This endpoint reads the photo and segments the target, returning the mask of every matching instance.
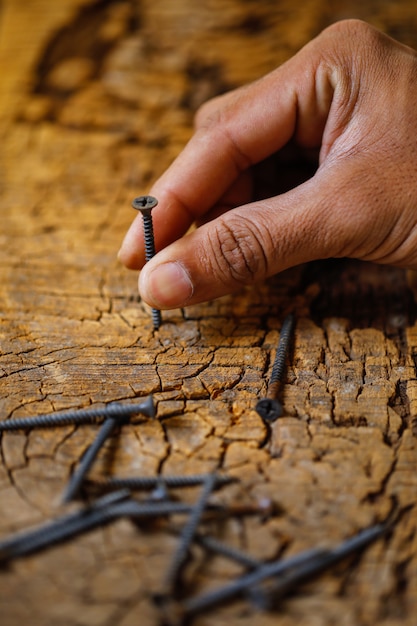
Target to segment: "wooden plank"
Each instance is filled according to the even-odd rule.
[[[0,11],[1,252],[0,265],[0,420],[94,405],[155,393],[158,418],[123,426],[102,450],[91,476],[205,472],[220,468],[241,479],[214,496],[223,504],[273,507],[274,514],[230,519],[211,531],[262,560],[341,540],[387,516],[394,500],[405,512],[391,535],[366,551],[360,559],[336,568],[286,601],[278,613],[258,613],[246,602],[237,602],[195,619],[196,626],[278,625],[415,626],[417,610],[417,392],[415,366],[417,339],[415,280],[400,270],[347,261],[328,261],[294,269],[234,296],[164,314],[164,325],[154,334],[148,310],[136,296],[136,275],[121,268],[114,257],[132,216],[129,202],[165,169],[191,135],[193,111],[206,98],[259,77],[286,59],[331,21],[352,16],[363,18],[416,48],[415,2],[340,1],[336,8],[323,1],[262,3],[216,0],[208,4],[184,0],[149,2],[74,0],[3,0]],[[161,622],[150,595],[158,591],[176,544],[162,524],[137,527],[125,519],[48,551],[14,563],[0,573],[0,623],[5,626],[27,623],[43,626],[155,626]],[[93,426],[3,434],[1,438],[0,536],[58,515],[57,502],[73,467],[98,430]],[[295,343],[284,387],[284,417],[267,429],[253,408],[265,390],[283,318],[294,307],[297,318]],[[237,565],[195,549],[191,571],[194,591],[226,581],[241,571]],[[195,501],[198,491],[187,488],[183,497]]]

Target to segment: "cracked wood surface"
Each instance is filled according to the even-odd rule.
[[[148,309],[136,297],[136,277],[114,261],[118,246],[133,216],[129,202],[165,169],[192,133],[192,112],[206,98],[256,78],[281,63],[331,21],[352,16],[365,19],[407,44],[417,47],[417,21],[414,1],[340,1],[336,7],[322,0],[299,3],[216,0],[208,4],[184,0],[59,0],[4,0],[0,9],[1,120],[0,393],[0,420],[87,406],[154,393],[158,404],[157,420],[138,420],[110,438],[94,465],[91,476],[199,473],[219,468],[241,479],[214,496],[223,503],[274,503],[273,515],[231,519],[210,530],[261,560],[319,545],[333,544],[382,519],[395,501],[404,513],[391,535],[368,549],[360,558],[347,562],[305,587],[283,603],[278,613],[258,613],[243,600],[196,618],[195,625],[339,626],[415,626],[417,611],[417,389],[415,363],[417,351],[416,280],[399,270],[340,260],[301,266],[232,297],[163,314],[163,327],[154,334]],[[0,623],[4,626],[28,623],[38,626],[157,626],[160,619],[150,597],[158,589],[177,543],[162,524],[139,526],[123,520],[0,570]],[[57,516],[59,497],[78,458],[93,440],[98,428],[92,425],[5,433],[1,438],[0,493],[0,536]],[[294,307],[297,318],[296,334],[284,389],[284,417],[267,429],[252,408],[265,391],[283,318]],[[191,571],[194,592],[229,580],[243,570],[237,565],[194,548]],[[186,489],[185,498],[196,499],[196,490]]]

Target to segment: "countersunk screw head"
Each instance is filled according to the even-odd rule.
[[[133,208],[142,212],[141,214],[148,213],[158,204],[158,200],[154,197],[149,195],[139,196],[135,198],[132,202],[132,206]]]
[[[274,421],[283,415],[283,407],[280,401],[276,399],[270,398],[261,398],[257,403],[255,409],[262,419],[267,422],[272,422]]]

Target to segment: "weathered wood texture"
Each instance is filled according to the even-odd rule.
[[[277,513],[264,521],[258,516],[223,523],[221,535],[260,559],[341,540],[387,515],[394,498],[405,512],[391,536],[369,548],[361,558],[338,567],[284,602],[278,614],[258,613],[245,602],[235,603],[194,620],[197,625],[310,626],[415,626],[417,617],[417,388],[415,366],[417,347],[416,301],[413,283],[402,271],[345,261],[319,263],[293,270],[233,297],[165,314],[160,332],[153,333],[149,313],[136,296],[136,275],[119,267],[114,256],[132,216],[129,201],[162,172],[191,135],[193,110],[206,98],[256,78],[279,64],[333,20],[351,16],[363,18],[410,45],[417,47],[417,15],[414,1],[289,1],[101,0],[3,0],[0,9],[1,140],[0,367],[0,418],[26,416],[156,393],[158,419],[122,428],[100,455],[92,473],[97,476],[203,472],[218,467],[241,477],[240,485],[223,489],[217,497],[225,502],[274,501]],[[31,624],[35,626],[157,626],[158,616],[149,595],[158,589],[176,543],[161,525],[138,528],[125,520],[18,563],[0,573],[0,625]],[[4,434],[1,439],[0,492],[0,535],[56,516],[56,503],[75,463],[98,430],[93,426]],[[264,391],[282,319],[294,306],[299,321],[285,389],[285,415],[268,431],[252,408]],[[207,559],[195,550],[195,590],[230,579],[240,569],[220,558]]]

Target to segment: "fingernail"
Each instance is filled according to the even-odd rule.
[[[123,242],[117,254],[117,258],[122,264],[124,261],[125,254]]]
[[[170,262],[161,264],[157,267],[147,276],[146,271],[141,274],[139,287],[141,293],[148,303],[159,308],[172,308],[184,306],[191,297],[194,289],[189,275],[185,268],[178,262]],[[143,284],[142,279],[147,282]]]

